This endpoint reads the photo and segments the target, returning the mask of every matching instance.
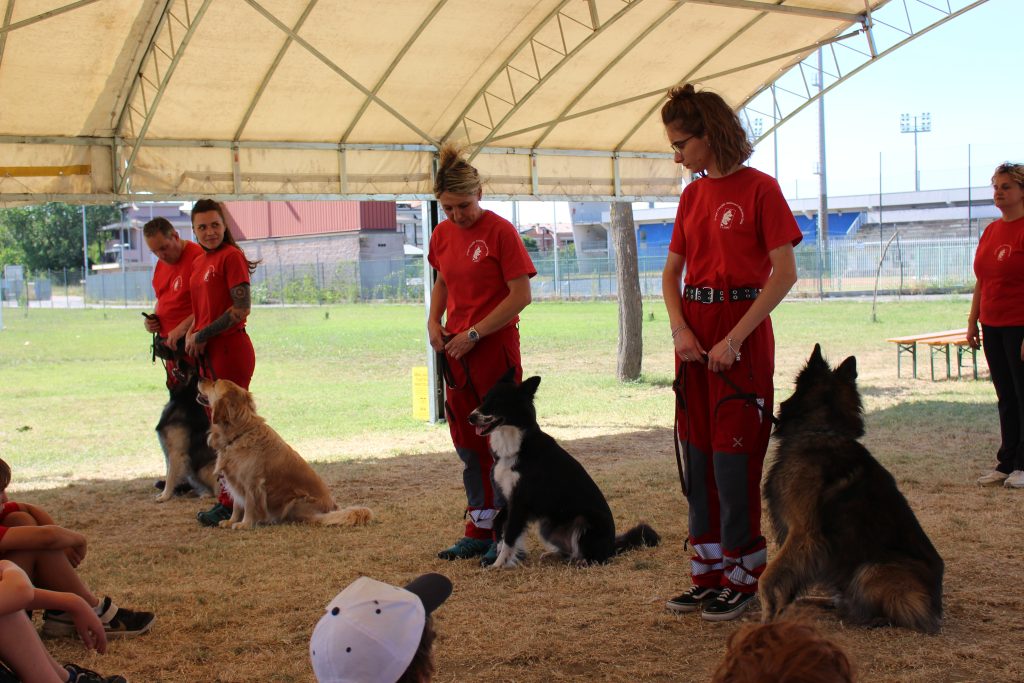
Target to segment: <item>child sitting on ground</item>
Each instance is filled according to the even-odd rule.
[[[0,559],[6,559],[19,566],[28,576],[30,581],[40,588],[52,591],[68,592],[80,597],[91,607],[102,622],[107,638],[137,636],[149,630],[156,618],[152,613],[118,608],[108,596],[101,600],[92,593],[75,570],[85,557],[87,542],[83,535],[56,525],[51,517],[42,509],[34,505],[9,501],[6,490],[11,480],[11,470],[8,464],[0,458]],[[47,609],[43,616],[43,633],[54,636],[69,636],[76,632],[75,616],[65,610]]]
[[[42,609],[58,610],[69,615],[86,648],[102,653],[106,651],[106,634],[98,616],[82,598],[74,594],[36,589],[19,566],[8,560],[0,560],[0,660],[11,669],[0,666],[0,681],[20,681],[24,683],[127,683],[121,676],[104,677],[93,671],[72,664],[62,667],[47,652],[25,610]]]
[[[436,637],[431,614],[452,592],[452,583],[443,575],[431,573],[421,576],[406,585],[404,589],[364,577],[355,580],[333,599],[313,631],[310,646],[313,669],[319,683],[430,683],[434,672],[432,645]]]

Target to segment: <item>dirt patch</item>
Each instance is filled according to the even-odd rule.
[[[159,618],[152,634],[113,644],[107,656],[86,656],[74,641],[48,640],[54,656],[139,681],[314,681],[308,661],[308,637],[325,604],[359,574],[401,584],[426,570],[444,572],[455,582],[454,596],[438,611],[437,681],[537,683],[551,681],[707,681],[737,623],[711,624],[693,616],[672,616],[663,609],[664,600],[689,585],[683,541],[687,519],[667,427],[608,435],[573,434],[565,426],[558,431],[564,445],[583,462],[606,493],[620,528],[645,519],[665,537],[662,547],[631,552],[605,566],[582,569],[536,562],[540,547],[531,537],[531,563],[516,571],[483,571],[472,562],[443,562],[433,555],[458,537],[464,501],[458,460],[449,451],[317,465],[342,504],[368,504],[379,520],[365,529],[281,526],[246,532],[201,529],[193,514],[209,502],[186,498],[156,505],[151,480],[83,481],[62,489],[18,493],[19,498],[43,505],[63,525],[82,530],[92,541],[81,571],[93,588],[127,606],[156,610]],[[1024,492],[977,488],[972,482],[994,449],[992,404],[964,409],[941,401],[941,386],[915,404],[899,405],[899,386],[867,395],[872,408],[867,445],[891,469],[946,563],[945,620],[941,635],[925,636],[903,630],[848,628],[827,611],[812,610],[813,621],[848,648],[863,681],[1024,681],[1024,664],[1007,645],[1024,629],[1024,598],[1016,588],[1024,549],[1015,536],[1024,512]],[[950,413],[976,427],[953,429]],[[922,422],[936,433],[922,444]]]

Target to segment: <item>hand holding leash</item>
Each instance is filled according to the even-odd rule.
[[[728,337],[719,341],[712,349],[708,356],[708,367],[711,372],[721,372],[729,370],[733,364],[739,361],[741,357],[740,348],[740,343],[730,337]]]
[[[472,341],[469,336],[469,331],[467,330],[450,337],[444,345],[444,351],[455,360],[459,360],[466,355],[476,346],[476,342]]]
[[[154,314],[150,314],[143,312],[140,314],[145,318],[144,325],[147,332],[154,333],[158,333],[160,329],[160,325],[158,316]]]
[[[685,362],[696,362],[705,363],[704,358],[706,354],[693,332],[684,324],[673,329],[672,334],[673,342],[676,354]]]

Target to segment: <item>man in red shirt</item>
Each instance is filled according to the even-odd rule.
[[[145,319],[145,327],[148,332],[157,333],[166,340],[165,344],[172,349],[176,348],[179,341],[183,339],[193,319],[192,304],[189,283],[194,259],[204,252],[196,243],[181,239],[174,227],[166,218],[157,217],[144,224],[143,233],[148,247],[158,259],[152,279],[156,300],[155,314]],[[172,386],[176,381],[173,375],[174,361],[166,361],[167,385]]]

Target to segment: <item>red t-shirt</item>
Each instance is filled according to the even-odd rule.
[[[224,314],[232,305],[230,290],[237,285],[250,282],[248,264],[244,254],[239,248],[224,244],[215,251],[203,253],[194,260],[190,284],[193,311],[195,315],[194,330],[197,332]],[[245,323],[240,322],[227,329],[223,334],[243,328]]]
[[[447,220],[440,223],[431,236],[428,258],[430,265],[440,272],[448,288],[446,320],[445,327],[452,334],[459,333],[477,323],[494,309],[509,293],[507,282],[525,275],[532,278],[536,272],[521,237],[511,223],[486,209],[479,219],[469,228],[462,228]],[[518,316],[509,323],[518,322]]]
[[[983,324],[1000,327],[1024,325],[1024,305],[1020,302],[1024,294],[1024,217],[1010,222],[997,219],[985,229],[979,241],[974,262],[974,269],[980,291],[980,320]]]
[[[0,540],[5,535],[9,528],[9,527],[2,525],[2,523],[10,513],[15,512],[20,510],[20,505],[16,502],[11,501],[4,504],[0,510]],[[2,557],[2,553],[0,553],[0,557]]]
[[[688,184],[681,195],[669,250],[684,257],[686,268],[685,283],[697,286],[710,286],[720,289],[749,286],[763,287],[772,271],[768,252],[789,243],[795,246],[801,241],[802,235],[775,179],[753,168],[745,167],[723,178],[702,177]]]
[[[160,322],[160,335],[165,337],[186,318],[192,314],[190,283],[193,261],[203,253],[202,247],[193,242],[182,240],[183,248],[178,263],[170,264],[158,259],[153,275],[152,282],[157,302],[155,310]]]

